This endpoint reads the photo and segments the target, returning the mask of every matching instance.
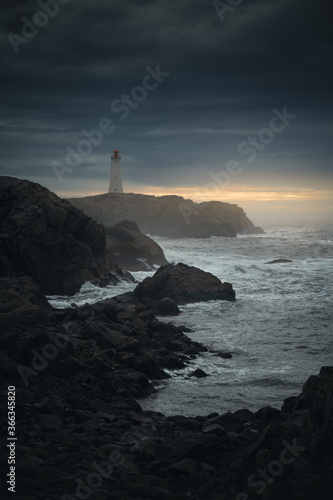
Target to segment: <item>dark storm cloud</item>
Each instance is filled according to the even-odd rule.
[[[2,139],[1,174],[55,180],[51,161],[63,162],[66,155],[66,146],[76,147],[83,129],[94,129],[105,116],[113,121],[116,128],[80,165],[80,170],[68,175],[84,178],[108,177],[108,169],[102,167],[104,159],[107,166],[109,153],[116,146],[128,155],[128,173],[132,182],[158,184],[205,183],[209,171],[239,156],[237,149],[240,143],[269,123],[273,107],[281,109],[287,104],[289,111],[298,115],[296,121],[246,168],[254,172],[267,171],[275,166],[279,158],[293,158],[287,162],[281,161],[282,168],[292,170],[295,175],[320,167],[323,174],[330,170],[330,137],[332,133],[332,31],[325,1],[278,0],[267,2],[260,0],[245,0],[221,21],[211,1],[198,0],[106,1],[71,0],[66,5],[59,5],[59,12],[26,44],[20,43],[16,55],[7,33],[22,34],[23,16],[31,21],[41,7],[38,1],[1,2],[5,11],[1,17],[2,75],[2,117],[0,123]],[[158,63],[170,75],[124,120],[110,109],[111,102],[141,83],[148,65],[154,69]]]

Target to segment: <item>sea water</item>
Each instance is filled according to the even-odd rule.
[[[321,366],[333,365],[333,225],[319,225],[277,226],[265,227],[265,235],[241,236],[235,238],[213,237],[206,239],[180,239],[154,238],[163,249],[168,262],[181,262],[199,267],[232,284],[236,294],[236,302],[212,301],[181,306],[181,314],[176,317],[159,319],[190,328],[192,332],[187,335],[207,346],[209,350],[230,352],[233,358],[225,359],[214,356],[213,352],[204,353],[183,370],[168,371],[172,378],[160,382],[156,393],[139,401],[142,407],[168,414],[196,415],[245,408],[254,411],[265,405],[280,407],[286,397],[299,394],[303,384],[311,374],[317,374]],[[86,283],[79,293],[71,297],[50,297],[50,303],[56,307],[65,307],[95,302],[133,289],[135,285],[128,283],[102,289]],[[191,377],[190,373],[198,367],[202,368],[209,376],[199,379]],[[289,263],[266,264],[280,258],[293,261]],[[139,282],[149,274],[141,272],[133,274]]]

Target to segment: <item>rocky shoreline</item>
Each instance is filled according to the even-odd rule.
[[[164,369],[182,368],[206,350],[204,346],[189,339],[182,328],[157,320],[152,310],[133,293],[126,293],[93,305],[59,311],[52,308],[38,288],[28,277],[0,279],[2,297],[0,315],[3,332],[0,341],[1,390],[4,395],[8,386],[16,387],[16,485],[15,496],[17,500],[93,498],[103,500],[146,500],[153,499],[188,500],[303,499],[329,500],[332,491],[333,437],[333,367],[324,367],[318,376],[311,376],[305,384],[301,395],[287,399],[281,409],[266,407],[254,413],[244,409],[231,413],[192,416],[166,416],[157,412],[142,410],[136,399],[153,391],[155,382],[169,376]],[[6,429],[7,407],[2,402],[2,428]],[[2,450],[2,458],[6,464],[7,451]]]
[[[231,283],[223,283],[211,274],[184,264],[163,264],[153,276],[138,284],[135,290],[91,305],[56,311],[48,302],[44,293],[72,294],[87,279],[102,286],[132,277],[112,260],[112,253],[127,247],[132,264],[138,256],[133,239],[146,247],[151,258],[164,259],[157,247],[138,234],[137,227],[131,223],[126,223],[109,232],[111,249],[108,253],[104,228],[65,201],[37,184],[6,177],[1,184],[0,215],[0,342],[1,434],[7,444],[1,449],[2,471],[2,498],[21,500],[67,500],[80,499],[113,500],[281,500],[331,500],[333,488],[333,367],[323,367],[318,375],[309,377],[300,396],[287,398],[281,409],[266,407],[254,413],[244,409],[232,412],[187,417],[142,410],[136,399],[152,394],[160,381],[169,377],[168,371],[187,367],[208,348],[186,336],[187,329],[173,325],[166,317],[180,313],[179,305],[206,300],[236,300]],[[191,374],[199,378],[206,375],[201,369]],[[229,353],[215,352],[220,357],[230,357]],[[165,317],[162,322],[156,315]]]

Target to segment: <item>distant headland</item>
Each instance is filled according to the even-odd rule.
[[[172,238],[190,237],[195,238],[206,238],[213,236],[235,237],[239,234],[264,234],[263,229],[255,226],[251,220],[247,217],[243,209],[235,204],[226,203],[218,201],[212,201],[200,203],[175,195],[159,196],[129,193],[110,192],[108,193],[80,198],[71,198],[67,200],[98,222],[108,226],[113,225],[125,219],[135,221],[143,233]]]

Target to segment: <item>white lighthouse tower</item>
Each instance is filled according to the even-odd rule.
[[[122,181],[121,166],[121,160],[120,151],[116,150],[112,154],[111,158],[110,181],[109,188],[108,192],[110,193],[114,192],[123,193]]]

